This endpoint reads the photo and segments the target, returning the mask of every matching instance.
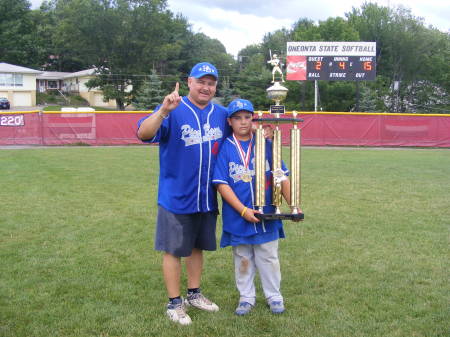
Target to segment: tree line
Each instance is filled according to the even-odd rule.
[[[450,39],[448,34],[424,25],[423,19],[414,16],[409,9],[401,7],[389,8],[366,2],[359,8],[354,8],[342,17],[329,18],[317,23],[307,18],[301,18],[290,28],[266,33],[261,43],[247,46],[239,52],[237,59],[227,53],[222,43],[202,33],[194,33],[186,16],[170,12],[166,0],[45,0],[39,9],[31,10],[28,0],[0,0],[0,61],[42,70],[72,72],[95,67],[99,74],[88,86],[101,88],[107,99],[114,98],[120,110],[131,104],[143,109],[152,109],[165,93],[169,92],[177,81],[181,83],[180,93],[187,93],[186,77],[194,63],[206,60],[216,65],[221,75],[218,88],[218,97],[224,105],[237,96],[252,100],[257,108],[266,110],[270,102],[266,97],[266,90],[271,80],[271,69],[267,62],[270,51],[285,56],[287,41],[375,41],[377,45],[377,81],[354,82],[344,81],[319,81],[319,108],[324,111],[347,111],[429,113],[449,113]],[[310,81],[287,81],[285,85],[290,90],[285,103],[287,110],[314,110],[314,83]]]

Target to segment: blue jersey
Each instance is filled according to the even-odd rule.
[[[217,210],[217,197],[211,181],[218,152],[223,140],[231,131],[226,121],[227,113],[224,107],[211,103],[203,109],[198,108],[185,96],[181,101],[178,107],[171,111],[167,119],[164,119],[162,124],[154,138],[146,141],[160,144],[159,154],[160,168],[158,198],[159,205],[176,214],[186,214],[213,211]],[[138,121],[138,128],[148,116]]]
[[[245,169],[243,162],[239,154],[239,148],[232,136],[228,137],[222,147],[218,157],[213,177],[213,184],[225,184],[229,185],[239,199],[246,207],[254,209],[255,197],[254,179],[255,175],[254,142],[252,142],[252,149],[248,166],[248,170]],[[261,221],[257,223],[248,222],[229,204],[224,200],[222,209],[223,231],[236,236],[245,237],[282,230],[282,220]],[[270,169],[272,165],[272,143],[266,140],[266,167],[265,202],[264,213],[274,213],[276,208],[272,205],[272,174]],[[247,182],[243,181],[243,176],[246,170],[252,177],[252,182]],[[243,151],[247,152],[250,141],[240,141]],[[287,173],[286,166],[282,162],[282,169]]]

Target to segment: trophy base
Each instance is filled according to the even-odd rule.
[[[276,214],[274,213],[269,213],[263,214],[259,213],[255,213],[254,216],[260,220],[277,220],[275,219],[286,220],[298,221],[304,219],[304,214],[302,213],[295,214],[287,213]]]

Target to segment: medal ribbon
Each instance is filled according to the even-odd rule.
[[[252,148],[253,135],[252,134],[251,138],[246,154],[244,151],[241,145],[239,140],[236,138],[234,134],[233,133],[233,138],[235,142],[238,146],[238,152],[242,162],[246,171],[248,171],[248,167],[250,159],[250,156]]]

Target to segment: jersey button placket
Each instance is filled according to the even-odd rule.
[[[206,193],[208,193],[207,189],[206,189],[208,177],[207,176],[207,167],[205,163],[207,163],[208,150],[207,143],[203,141],[205,136],[204,125],[206,121],[206,117],[204,111],[200,109],[199,114],[200,124],[201,142],[200,146],[202,147],[202,160],[200,164],[201,168],[201,186],[203,186],[206,188],[201,188],[200,199],[200,208],[202,211],[206,209]]]

